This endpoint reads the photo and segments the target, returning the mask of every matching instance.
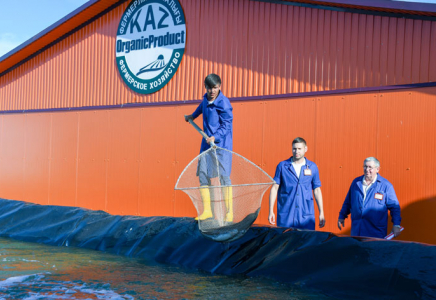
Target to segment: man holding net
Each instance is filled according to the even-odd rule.
[[[233,151],[233,129],[232,122],[233,120],[232,107],[229,100],[221,91],[221,80],[219,76],[215,74],[209,74],[204,81],[206,91],[202,101],[192,115],[185,116],[185,121],[193,120],[201,114],[203,115],[203,131],[210,137],[207,139],[202,139],[200,153],[209,149],[211,142],[215,143],[218,147]],[[205,220],[213,217],[211,206],[211,197],[209,187],[211,184],[211,178],[218,177],[223,188],[224,198],[226,206],[226,212],[225,221],[229,222],[233,222],[233,193],[230,180],[231,164],[231,153],[217,152],[218,168],[214,169],[212,161],[217,160],[212,157],[203,157],[199,160],[197,172],[200,183],[200,192],[203,203],[203,213],[195,220]]]
[[[307,150],[306,140],[299,137],[293,140],[292,147],[293,156],[287,160],[280,162],[277,167],[274,179],[275,183],[271,189],[269,200],[270,204],[269,220],[270,224],[275,224],[274,204],[278,194],[277,209],[277,225],[283,227],[289,227],[314,230],[315,226],[314,204],[313,202],[312,189],[319,209],[319,227],[322,228],[325,224],[321,186],[318,169],[315,163],[310,161],[304,157]]]

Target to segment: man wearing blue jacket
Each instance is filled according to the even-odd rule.
[[[312,190],[319,209],[319,228],[324,227],[325,221],[321,188],[321,182],[319,176],[319,172],[316,164],[304,157],[307,150],[306,142],[303,138],[299,137],[293,140],[292,147],[293,156],[287,160],[280,162],[277,167],[274,179],[275,183],[271,189],[269,200],[269,224],[275,224],[274,204],[277,197],[277,225],[283,227],[288,227],[315,230],[315,221],[314,204]]]
[[[380,163],[375,157],[369,157],[364,160],[364,175],[360,176],[353,180],[340,212],[338,222],[338,228],[341,229],[344,225],[345,220],[350,213],[352,221],[351,226],[351,236],[363,236],[368,237],[383,238],[387,235],[388,209],[391,214],[393,225],[393,232],[395,237],[400,234],[401,213],[399,203],[392,184],[387,180],[378,174],[380,167]]]
[[[200,154],[210,148],[210,142],[214,142],[218,147],[233,151],[233,129],[232,122],[233,120],[232,107],[229,100],[221,91],[221,80],[219,76],[215,74],[209,74],[204,81],[206,91],[202,101],[193,114],[185,117],[186,121],[192,120],[196,118],[201,114],[203,115],[203,131],[210,137],[207,139],[202,139]],[[218,173],[210,162],[214,159],[210,157],[201,157],[199,163],[197,173],[200,183],[200,192],[203,203],[203,213],[195,219],[204,220],[213,217],[210,200],[210,193],[207,187],[211,185],[210,178],[217,177]],[[219,166],[219,179],[222,186],[224,186],[223,191],[227,211],[225,221],[229,222],[233,222],[233,193],[230,178],[232,159],[231,153],[226,151],[217,151]]]

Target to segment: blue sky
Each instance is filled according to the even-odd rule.
[[[13,0],[0,0],[0,57],[34,36],[87,2],[89,0],[21,0],[17,1]]]
[[[17,1],[7,0],[0,0],[0,57],[12,50],[27,40],[34,36],[90,0],[21,0]],[[411,0],[411,2],[436,3],[436,0]]]

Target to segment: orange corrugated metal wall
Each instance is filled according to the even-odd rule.
[[[23,200],[44,204],[78,206],[120,214],[151,216],[195,216],[195,210],[188,197],[182,192],[173,190],[176,181],[185,166],[198,154],[201,137],[183,119],[183,115],[192,112],[195,105],[182,105],[71,112],[17,114],[1,115],[0,156],[0,197]],[[291,156],[291,141],[297,136],[303,136],[309,143],[307,157],[318,164],[321,176],[327,224],[324,230],[338,232],[336,225],[339,210],[352,179],[362,174],[363,158],[376,155],[381,161],[381,174],[393,183],[402,207],[405,230],[402,239],[436,244],[436,237],[430,233],[433,229],[431,213],[436,209],[436,159],[433,154],[436,143],[436,87],[401,90],[253,101],[234,101],[234,151],[248,158],[273,176],[277,163]],[[268,195],[264,196],[258,224],[267,224],[268,206]],[[343,233],[349,233],[349,221],[347,228]]]
[[[229,97],[239,97],[382,86],[436,81],[436,56],[429,53],[436,53],[436,22],[317,9],[244,0],[181,0],[187,20],[187,44],[185,54],[179,70],[169,84],[161,90],[151,95],[139,95],[127,89],[117,70],[115,60],[115,45],[116,29],[127,2],[109,12],[0,78],[0,110],[25,110],[30,109],[110,105],[141,102],[145,103],[194,100],[199,98],[202,93],[202,79],[212,71],[222,75]]]
[[[107,110],[100,109],[65,112],[20,113],[1,115],[0,154],[0,197],[49,204],[80,206],[93,209],[102,209],[114,214],[185,216],[195,216],[194,208],[187,196],[173,190],[175,181],[185,166],[198,152],[200,137],[183,120],[183,115],[192,112],[196,105],[182,101],[199,99],[203,93],[202,80],[207,73],[216,72],[223,77],[223,91],[230,97],[266,95],[436,81],[436,57],[430,55],[436,48],[436,22],[366,15],[248,1],[217,1],[181,0],[187,19],[188,36],[186,52],[180,68],[169,84],[154,95],[139,95],[128,90],[116,70],[114,49],[116,28],[126,3],[113,10],[0,78],[0,110],[19,110],[109,105],[142,102],[146,103],[180,101],[179,105]],[[325,230],[337,232],[336,223],[338,212],[351,180],[361,174],[362,159],[371,155],[377,156],[382,164],[381,174],[389,179],[395,186],[403,208],[404,225],[407,229],[401,238],[436,244],[436,238],[428,234],[434,227],[431,223],[431,212],[436,209],[435,160],[432,155],[435,144],[436,87],[417,89],[250,101],[234,101],[235,150],[260,166],[273,176],[276,164],[290,155],[291,141],[296,136],[303,136],[309,143],[308,158],[316,161],[320,167],[327,221]],[[267,224],[268,202],[265,196],[258,223]],[[216,23],[221,24],[214,29],[208,25]]]

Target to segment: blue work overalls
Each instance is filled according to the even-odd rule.
[[[276,169],[274,180],[279,186],[277,200],[277,225],[283,227],[292,227],[302,229],[307,229],[314,230],[315,226],[314,203],[312,190],[321,187],[318,168],[315,163],[310,161],[306,157],[306,164],[301,167],[300,177],[298,177],[292,165],[292,156],[290,159],[280,162]],[[309,169],[312,175],[304,175],[304,169]]]
[[[210,105],[207,99],[207,94],[204,95],[202,101],[192,115],[195,120],[201,113],[203,116],[203,130],[209,137],[214,136],[215,138],[215,143],[218,147],[233,151],[233,127],[232,122],[233,120],[232,107],[228,98],[224,96],[222,92],[220,92],[216,99]],[[231,185],[230,178],[232,162],[232,154],[227,151],[218,150],[216,153],[219,163],[219,171],[216,167],[216,158],[214,153],[210,153],[208,156],[200,158],[197,171],[197,176],[199,176],[201,185],[210,185],[210,178],[215,178],[219,172],[221,185]],[[209,149],[210,146],[203,137],[200,152],[201,153]]]
[[[365,201],[363,201],[363,185],[362,181],[364,176],[357,177],[352,183],[346,197],[339,215],[339,219],[345,219],[351,213],[352,224],[351,231],[351,236],[361,236],[383,238],[387,235],[388,211],[390,209],[393,225],[400,225],[401,221],[401,214],[398,200],[392,184],[387,180],[378,174],[375,182],[371,185],[367,191]]]

